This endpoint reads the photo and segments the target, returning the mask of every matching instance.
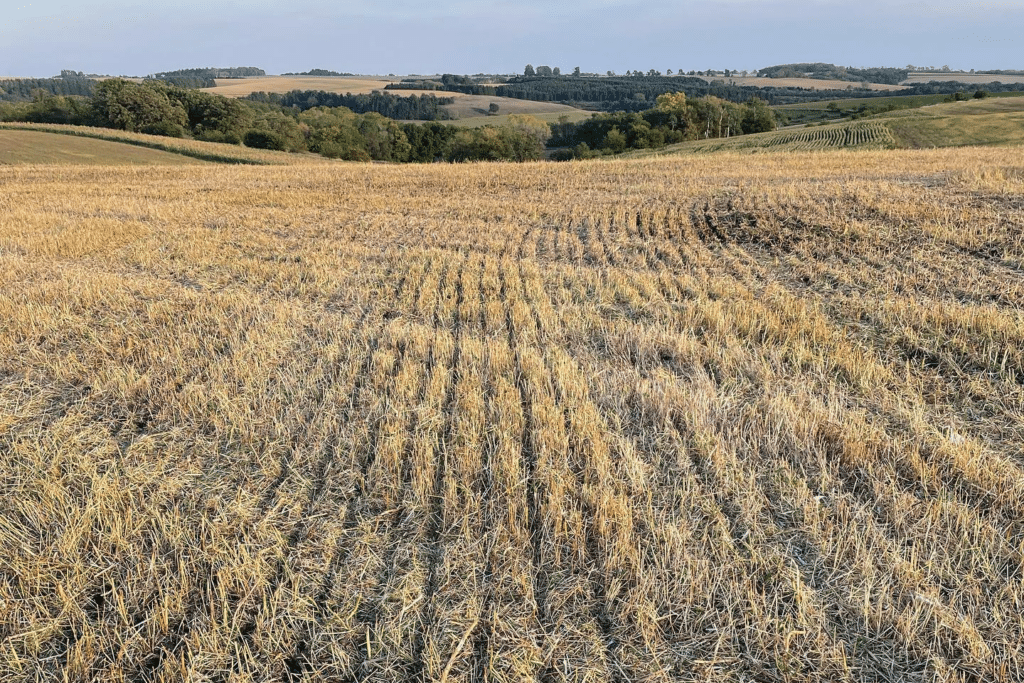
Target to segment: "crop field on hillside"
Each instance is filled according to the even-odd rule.
[[[238,79],[217,79],[217,86],[213,88],[206,88],[205,91],[229,97],[244,97],[255,92],[285,93],[295,90],[313,90],[344,94],[365,94],[384,89],[389,83],[397,82],[399,79],[350,77],[312,76],[266,76]]]
[[[1018,149],[989,149],[735,155],[544,164],[0,168],[0,630],[0,681],[1014,681],[1024,677],[1024,169]]]
[[[4,138],[6,152],[0,152],[0,160],[5,155],[14,163],[52,163],[58,165],[77,163],[74,156],[85,148],[95,156],[94,164],[122,163],[127,164],[144,163],[147,159],[162,164],[192,163],[203,161],[231,164],[266,165],[278,165],[331,163],[328,159],[312,154],[297,154],[244,147],[240,145],[217,143],[144,134],[106,128],[52,124],[18,123],[2,122],[0,126],[0,133]],[[18,133],[31,133],[35,142],[28,146],[18,141]],[[85,139],[115,144],[90,144]]]
[[[159,165],[196,163],[195,159],[163,151],[115,142],[79,137],[68,137],[42,131],[0,129],[0,165],[25,164],[135,165]]]
[[[703,154],[729,152],[789,152],[848,149],[873,150],[895,147],[896,141],[892,133],[882,121],[853,121],[820,126],[795,128],[729,138],[716,138],[684,142],[662,148],[632,152],[630,156],[638,157]]]

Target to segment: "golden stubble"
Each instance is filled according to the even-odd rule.
[[[0,169],[0,675],[12,681],[645,680],[1013,680],[1021,678],[1024,390],[1021,164],[1016,150],[971,149],[646,159],[561,164],[208,166],[147,168],[29,167]]]

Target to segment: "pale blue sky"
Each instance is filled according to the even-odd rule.
[[[700,2],[597,0],[566,5],[537,0],[491,2],[404,0],[384,4],[360,0],[330,4],[300,0],[285,3],[266,0],[170,0],[157,5],[121,0],[5,0],[0,23],[0,76],[52,76],[64,68],[97,73],[137,75],[196,66],[258,66],[272,73],[320,68],[371,74],[520,72],[526,63],[597,72],[657,69],[752,69],[781,63],[819,61],[854,66],[948,65],[954,68],[1024,69],[1024,2],[940,3],[818,0],[707,0]]]

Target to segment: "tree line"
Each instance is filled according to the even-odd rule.
[[[0,81],[0,101],[13,102],[29,101],[41,93],[49,95],[91,97],[96,82],[86,78],[65,78],[32,79],[16,79]]]
[[[704,79],[685,76],[641,76],[588,78],[568,76],[533,78],[517,77],[499,85],[481,83],[441,85],[438,90],[540,101],[557,102],[595,111],[611,111],[642,112],[650,108],[659,95],[674,92],[683,92],[692,99],[710,95],[731,102],[742,103],[756,98],[775,105],[855,98],[890,97],[894,95],[947,94],[981,86],[992,92],[1021,90],[1020,84],[1004,84],[997,82],[985,84],[967,84],[951,81],[908,85],[898,91],[875,91],[864,89],[852,81],[847,88],[824,90],[811,88],[737,85],[721,79],[708,82]]]
[[[354,74],[346,72],[340,72],[323,69],[315,68],[305,72],[287,72],[281,75],[288,76],[303,76],[326,77],[334,77],[353,76]]]
[[[433,121],[450,119],[449,113],[441,107],[454,103],[455,99],[451,97],[437,97],[433,95],[413,95],[406,97],[398,96],[390,93],[344,94],[308,90],[304,91],[297,90],[283,94],[258,92],[248,95],[245,99],[257,102],[269,103],[285,107],[295,107],[302,111],[318,107],[345,107],[357,113],[375,112],[392,119]]]
[[[182,77],[205,78],[239,78],[265,76],[266,72],[262,69],[255,67],[203,67],[177,70],[152,74],[156,79],[164,79]]]
[[[698,139],[728,137],[776,130],[777,117],[764,101],[755,99],[739,104],[708,95],[698,98],[688,98],[684,92],[665,93],[658,97],[654,108],[641,112],[602,113],[577,123],[562,121],[552,126],[551,145],[563,147],[554,154],[556,160],[576,159],[623,152],[630,149],[656,148],[669,144]]]
[[[838,80],[856,82],[865,82],[896,85],[907,79],[909,73],[907,69],[883,67],[868,68],[862,69],[851,67],[844,67],[826,63],[797,63],[766,67],[758,71],[759,76],[770,78],[808,78],[828,80]]]

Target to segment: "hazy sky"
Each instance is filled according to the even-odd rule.
[[[199,66],[257,66],[271,73],[321,68],[367,74],[520,72],[527,63],[596,72],[659,69],[752,69],[781,63],[819,61],[851,66],[949,66],[953,68],[1024,68],[1024,0],[979,3],[821,0],[704,0],[697,2],[590,0],[569,5],[543,0],[472,2],[465,0],[398,0],[385,4],[363,0],[337,2],[236,0],[169,0],[158,5],[122,0],[1,0],[4,4],[0,26],[0,76],[53,76],[63,68],[95,73],[135,75]]]

